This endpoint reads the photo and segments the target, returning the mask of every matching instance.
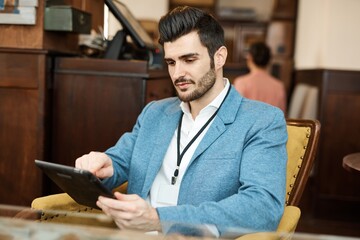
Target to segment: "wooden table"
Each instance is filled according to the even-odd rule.
[[[342,163],[343,168],[347,170],[347,171],[354,172],[360,172],[360,151],[359,153],[355,153],[347,155],[343,158],[343,165]]]

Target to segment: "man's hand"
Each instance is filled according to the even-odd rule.
[[[99,152],[91,152],[88,154],[86,154],[81,157],[76,159],[75,163],[75,167],[78,168],[90,171],[91,172],[96,176],[99,178],[105,178],[113,176],[114,170],[112,165],[112,161],[109,156],[108,157],[105,153]]]
[[[127,228],[137,229],[141,230],[148,231],[160,230],[160,224],[158,215],[156,209],[150,206],[146,201],[135,194],[129,195],[115,192],[116,199],[109,198],[100,196],[97,202],[97,206],[101,208],[105,214],[112,217],[117,225],[120,229]]]

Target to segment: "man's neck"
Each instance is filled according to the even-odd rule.
[[[189,102],[189,106],[192,117],[194,120],[199,115],[200,111],[213,101],[221,92],[224,89],[225,85],[223,79],[220,81],[216,81],[215,85],[207,92],[200,98],[194,101]]]

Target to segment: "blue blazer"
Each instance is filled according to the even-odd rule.
[[[232,86],[229,94],[194,154],[185,173],[181,183],[177,206],[156,208],[161,221],[195,224],[214,224],[223,233],[226,228],[243,228],[260,231],[271,231],[276,229],[283,213],[285,198],[286,166],[287,158],[286,146],[287,138],[286,122],[282,110],[267,104],[243,98]],[[153,182],[161,166],[170,141],[177,127],[181,115],[180,100],[175,97],[149,103],[142,111],[132,131],[123,135],[115,145],[106,151],[113,161],[114,175],[103,182],[110,188],[114,188],[128,180],[128,194],[137,194],[145,199],[148,195]]]

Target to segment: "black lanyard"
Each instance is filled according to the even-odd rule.
[[[222,105],[229,93],[231,88],[231,86],[229,86],[229,88],[222,102],[219,107],[215,112],[202,127],[198,132],[191,140],[186,146],[182,152],[181,154],[180,151],[180,144],[181,128],[182,124],[183,112],[181,115],[179,121],[178,129],[177,134],[177,166],[171,179],[171,184],[174,185],[176,184],[177,178],[179,173],[179,169],[182,159],[186,152],[199,136],[206,128],[214,118],[221,107]]]

